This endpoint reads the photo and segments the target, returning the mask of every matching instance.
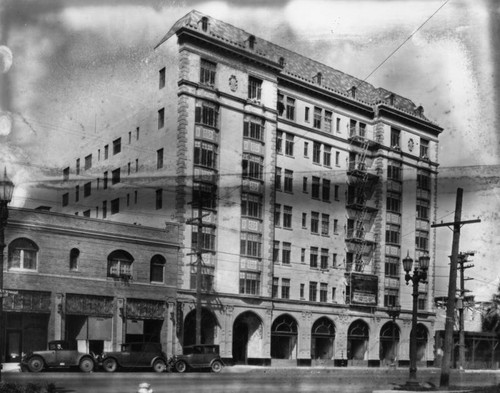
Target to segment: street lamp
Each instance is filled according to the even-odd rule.
[[[412,327],[410,337],[410,359],[409,380],[406,385],[409,387],[418,387],[419,383],[416,378],[417,368],[417,346],[416,333],[418,306],[418,286],[420,281],[425,281],[427,278],[427,272],[429,265],[430,257],[426,255],[419,257],[419,266],[415,268],[413,275],[409,275],[412,268],[413,260],[409,257],[409,250],[407,256],[402,260],[403,266],[406,273],[405,278],[407,286],[410,280],[412,281],[413,287],[413,292]]]
[[[4,342],[4,331],[3,326],[5,326],[3,322],[3,280],[4,258],[5,239],[4,235],[4,231],[8,218],[8,204],[12,199],[14,188],[14,184],[7,176],[6,169],[4,169],[4,175],[2,180],[0,180],[0,326],[2,326],[0,329],[0,382],[1,380],[1,373],[3,360],[5,351],[2,346]]]
[[[396,333],[396,320],[399,316],[400,315],[401,307],[400,305],[395,305],[393,306],[389,306],[387,309],[387,313],[392,320],[392,354],[391,359],[392,363],[396,368],[396,341],[395,337]]]

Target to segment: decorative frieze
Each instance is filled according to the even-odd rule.
[[[3,309],[6,311],[32,312],[45,313],[50,313],[51,299],[51,292],[29,291],[24,291],[19,291],[6,292],[8,293],[3,299]]]
[[[126,307],[127,313],[126,312],[127,318],[134,319],[151,319],[164,320],[165,302],[156,300],[138,299],[127,299],[127,303]]]
[[[92,295],[68,294],[66,296],[66,305],[65,309],[67,314],[75,314],[91,316],[113,316],[113,298],[109,297]]]

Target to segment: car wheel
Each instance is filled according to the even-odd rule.
[[[28,365],[28,367],[31,372],[39,372],[43,369],[44,365],[44,363],[43,359],[39,356],[34,356],[29,360]]]
[[[79,366],[80,370],[83,372],[90,372],[92,371],[94,367],[94,363],[89,357],[81,359]]]
[[[212,372],[217,373],[218,373],[222,370],[223,366],[221,362],[217,360],[216,360],[212,362],[211,368]]]
[[[158,373],[165,372],[167,368],[166,364],[164,360],[158,359],[153,364],[153,370]]]
[[[116,371],[118,365],[117,364],[116,360],[112,358],[111,358],[104,360],[103,365],[102,365],[105,371],[108,372],[112,372]]]
[[[182,361],[178,361],[175,365],[175,370],[180,373],[181,373],[185,372],[187,368],[187,364],[184,361],[180,360]]]

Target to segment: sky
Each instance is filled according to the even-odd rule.
[[[493,0],[275,0],[180,1],[168,0],[4,0],[0,6],[0,167],[5,166],[17,186],[13,206],[34,206],[47,204],[40,195],[33,192],[33,186],[50,186],[50,179],[60,179],[61,171],[74,156],[74,147],[110,124],[109,117],[124,119],[143,108],[133,91],[139,87],[154,47],[178,18],[195,9],[306,56],[406,97],[423,106],[427,117],[445,129],[440,137],[437,221],[452,222],[457,186],[464,189],[462,220],[481,218],[481,224],[466,225],[462,228],[461,251],[475,250],[474,267],[466,273],[475,280],[466,283],[478,300],[488,300],[496,289],[500,271],[495,263],[500,251],[498,232],[500,227],[499,138],[500,44],[500,2]],[[453,233],[446,227],[437,230],[437,273],[439,282],[445,283]],[[437,296],[447,296],[446,285],[438,285]]]

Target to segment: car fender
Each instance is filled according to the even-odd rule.
[[[212,361],[210,363],[210,367],[212,366],[213,362],[218,361],[225,367],[226,366],[223,360],[219,358],[214,358],[216,359],[212,359]]]
[[[155,357],[151,360],[150,365],[152,367],[156,360],[160,360],[164,361],[168,368],[168,364],[169,364],[166,358],[162,356],[157,356]]]
[[[121,364],[118,357],[114,356],[108,356],[101,358],[100,364],[102,364],[108,359],[112,359],[116,361],[118,367],[121,367]]]
[[[79,365],[82,359],[88,358],[94,363],[94,367],[96,364],[96,360],[89,354],[81,354],[77,359],[76,365]]]

